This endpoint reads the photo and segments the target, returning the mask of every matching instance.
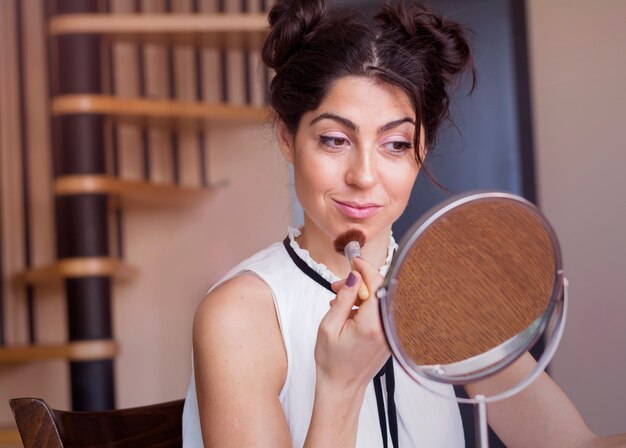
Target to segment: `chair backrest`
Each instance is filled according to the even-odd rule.
[[[70,447],[137,448],[155,446],[162,448],[182,447],[182,413],[184,400],[181,400],[141,407],[117,410],[93,412],[84,412],[62,411],[50,408],[43,400],[35,398],[18,398],[9,401],[25,448],[38,447],[61,448]]]

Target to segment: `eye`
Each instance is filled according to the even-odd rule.
[[[349,142],[347,138],[336,136],[321,135],[319,138],[321,143],[326,146],[335,149],[340,149],[349,145]]]
[[[407,141],[391,141],[383,144],[383,147],[393,154],[398,154],[396,155],[402,154],[413,148],[412,147],[412,143]]]

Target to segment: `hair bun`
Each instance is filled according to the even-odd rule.
[[[270,28],[270,32],[265,42],[262,53],[263,62],[271,68],[277,70],[306,42],[307,38],[315,29],[328,10],[327,0],[279,0],[272,8],[268,17]]]
[[[473,65],[470,47],[465,37],[465,29],[456,22],[446,20],[426,7],[420,5],[405,7],[401,4],[394,6],[387,4],[376,17],[383,25],[385,38],[390,39],[415,54],[422,54],[427,65],[426,71],[432,74],[443,76],[447,83],[453,77],[471,67],[473,76]]]

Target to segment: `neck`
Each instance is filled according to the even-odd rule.
[[[335,251],[333,243],[334,239],[323,232],[316,226],[312,224],[305,214],[305,223],[302,229],[302,233],[297,239],[299,246],[304,249],[308,250],[312,258],[317,262],[323,264],[334,273],[341,278],[347,277],[351,268],[345,256]],[[376,235],[369,235],[365,245],[361,251],[361,256],[380,269],[385,263],[388,253],[389,242],[391,229],[388,228]]]

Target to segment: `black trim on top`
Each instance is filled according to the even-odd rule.
[[[331,284],[318,273],[309,266],[295,253],[294,249],[290,245],[290,241],[288,236],[283,240],[283,244],[287,252],[292,260],[300,270],[312,279],[325,288],[334,293],[332,289]]]
[[[383,448],[388,448],[387,431],[387,427],[385,415],[385,410],[383,394],[382,389],[381,374],[380,372],[374,377],[373,381],[377,405],[378,411],[379,422],[380,426],[382,439],[383,443]],[[384,370],[384,368],[380,371]]]
[[[398,433],[397,412],[395,404],[395,376],[393,364],[393,357],[389,357],[385,364],[378,373],[374,376],[374,385],[376,394],[379,417],[384,448],[387,448],[388,443],[386,435],[387,432],[386,427],[384,402],[382,399],[382,376],[385,375],[386,391],[388,400],[387,405],[387,417],[389,424],[389,431],[392,441],[392,447],[399,448]],[[380,387],[380,393],[378,390]]]
[[[391,356],[373,379],[378,411],[379,420],[384,448],[388,447],[386,419],[389,419],[391,437],[394,448],[399,448],[398,439],[397,415],[394,396],[395,392],[395,378],[393,364],[393,359]],[[313,280],[325,288],[334,293],[329,282],[325,279],[296,254],[294,250],[291,246],[289,236],[283,240],[283,244],[289,256],[299,269]],[[381,375],[385,375],[388,405],[387,418],[385,416],[385,408],[382,390]]]
[[[387,414],[389,421],[389,427],[393,445],[395,448],[399,448],[398,433],[397,411],[395,404],[395,377],[393,363],[393,357],[390,357],[385,365],[385,376],[388,400],[388,410]]]

